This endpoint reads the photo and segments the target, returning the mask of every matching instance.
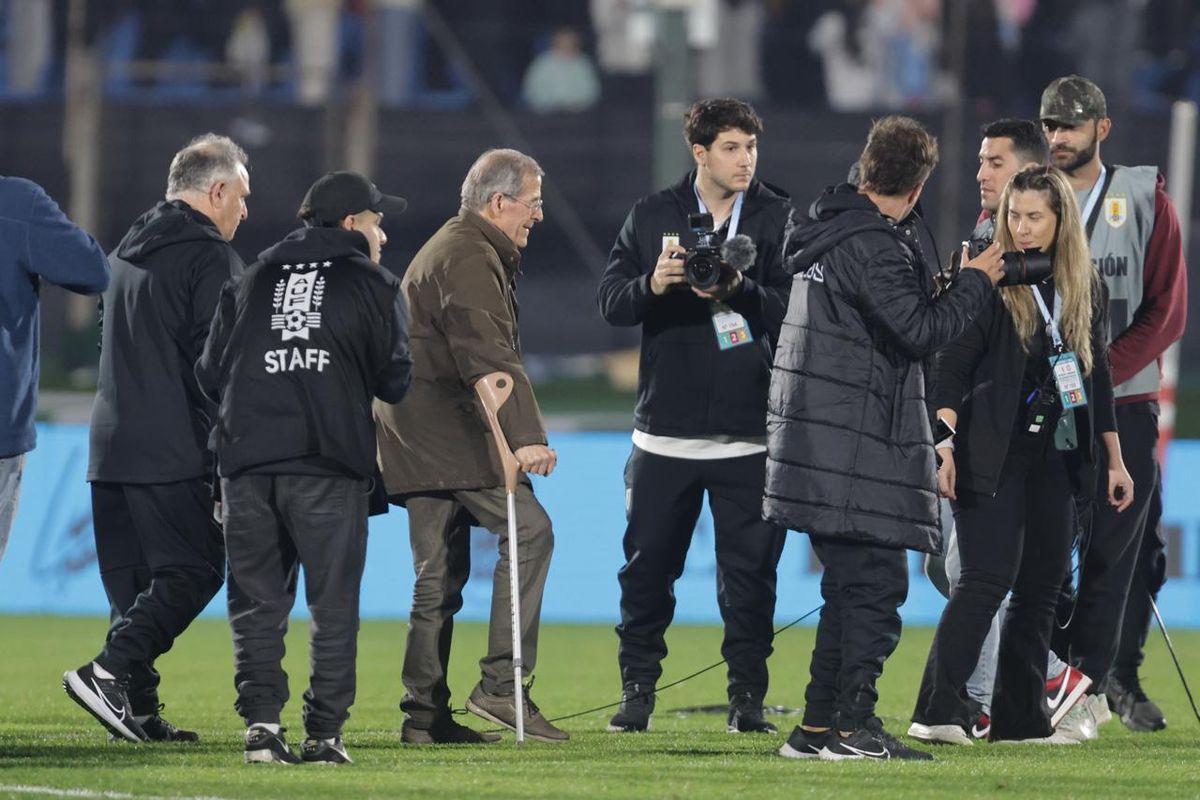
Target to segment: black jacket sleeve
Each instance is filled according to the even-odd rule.
[[[981,270],[966,270],[958,276],[953,285],[935,299],[925,293],[914,270],[923,268],[913,264],[898,247],[893,246],[884,250],[869,260],[859,273],[858,301],[866,322],[910,360],[920,360],[932,356],[939,348],[961,335],[983,306],[992,290],[992,283]]]
[[[222,287],[215,313],[200,355],[195,364],[195,373],[200,390],[212,403],[219,404],[221,397],[221,363],[228,344],[236,312],[236,287],[239,281],[236,277],[226,282]]]
[[[412,360],[409,345],[409,315],[404,294],[397,287],[391,309],[390,326],[390,347],[386,356],[386,360],[375,381],[375,396],[387,403],[399,403],[406,393],[411,382],[412,370]]]
[[[655,299],[650,287],[650,279],[655,264],[647,266],[640,261],[636,227],[637,206],[630,212],[611,251],[608,265],[600,281],[597,292],[597,299],[600,311],[605,320],[615,326],[632,326],[641,324]]]
[[[1091,341],[1093,361],[1092,374],[1092,389],[1094,397],[1090,398],[1096,435],[1118,431],[1115,416],[1115,405],[1107,336],[1109,325],[1108,311],[1109,303],[1107,287],[1102,278],[1095,281],[1092,300],[1094,309],[1092,322]]]
[[[771,221],[764,233],[755,242],[757,250],[756,261],[762,265],[760,272],[762,283],[751,278],[749,269],[744,274],[740,293],[725,300],[729,306],[748,320],[752,327],[760,326],[766,330],[773,341],[777,341],[787,307],[793,277],[783,269],[783,243],[788,215],[784,212],[779,219]]]
[[[189,294],[190,308],[186,347],[192,364],[199,358],[205,346],[216,309],[224,287],[229,280],[243,272],[244,266],[237,254],[230,248],[206,247],[194,270]]]
[[[960,414],[966,398],[975,385],[974,374],[988,343],[988,331],[992,323],[998,299],[990,299],[984,311],[969,325],[964,333],[937,352],[933,400],[934,409],[948,408]]]

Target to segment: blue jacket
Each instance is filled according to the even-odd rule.
[[[14,456],[34,449],[36,438],[34,426],[39,375],[39,286],[42,279],[80,294],[99,294],[108,287],[110,272],[105,255],[95,240],[69,220],[39,185],[25,179],[0,176],[0,457]]]

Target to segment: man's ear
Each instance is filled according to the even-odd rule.
[[[699,143],[694,143],[692,146],[692,152],[695,163],[700,166],[705,164],[707,155],[707,148]]]
[[[344,230],[352,231],[357,229],[357,221],[355,215],[347,215],[339,222],[339,227]]]
[[[225,190],[227,186],[227,181],[215,181],[210,187],[208,194],[210,202],[214,207],[219,207],[224,197]]]
[[[1111,130],[1111,119],[1106,117],[1097,121],[1096,128],[1096,133],[1097,141],[1101,142],[1105,141]]]

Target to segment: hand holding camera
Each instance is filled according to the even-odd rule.
[[[968,243],[964,242],[962,247],[961,260],[961,269],[977,269],[984,272],[995,287],[1006,274],[1004,255],[997,243],[993,242],[981,251],[973,255],[970,254]]]
[[[650,280],[650,288],[653,294],[661,296],[673,286],[685,283],[686,279],[684,275],[684,263],[679,257],[687,251],[680,245],[666,245],[660,254]]]

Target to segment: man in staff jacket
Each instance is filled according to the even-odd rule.
[[[1059,616],[1071,622],[1054,636],[1053,649],[1094,681],[1093,690],[1107,693],[1108,703],[1128,727],[1139,731],[1158,730],[1167,724],[1159,708],[1142,693],[1136,672],[1149,622],[1149,601],[1165,580],[1163,545],[1156,519],[1149,519],[1150,508],[1161,508],[1161,486],[1157,457],[1159,401],[1162,354],[1182,335],[1186,321],[1187,280],[1179,223],[1157,166],[1117,166],[1101,161],[1100,146],[1111,130],[1104,94],[1097,85],[1083,77],[1072,75],[1054,80],[1043,92],[1039,114],[1050,146],[1052,163],[1068,174],[1083,213],[1093,262],[1107,284],[1110,297],[1110,357],[1122,454],[1136,487],[1132,505],[1120,514],[1105,501],[1095,503],[1073,614],[1070,595],[1065,590]],[[1124,624],[1137,630],[1118,669],[1113,669]],[[1108,717],[1095,702],[1099,722]]]
[[[398,403],[407,390],[411,374],[406,306],[397,278],[378,264],[386,237],[380,224],[384,214],[400,214],[408,204],[401,198],[384,195],[362,174],[335,171],[314,182],[298,213],[306,225],[262,253],[242,277],[226,284],[197,372],[203,391],[221,406],[214,440],[222,486],[225,536],[230,570],[228,600],[235,655],[236,708],[247,724],[244,758],[249,762],[348,764],[351,760],[341,740],[341,729],[355,696],[359,593],[366,552],[368,498],[375,469],[375,427],[370,408],[373,396]],[[290,694],[281,662],[288,616],[295,600],[297,574],[302,565],[311,624],[310,636],[311,675],[303,712],[307,735],[298,760],[284,740],[279,715]]]

